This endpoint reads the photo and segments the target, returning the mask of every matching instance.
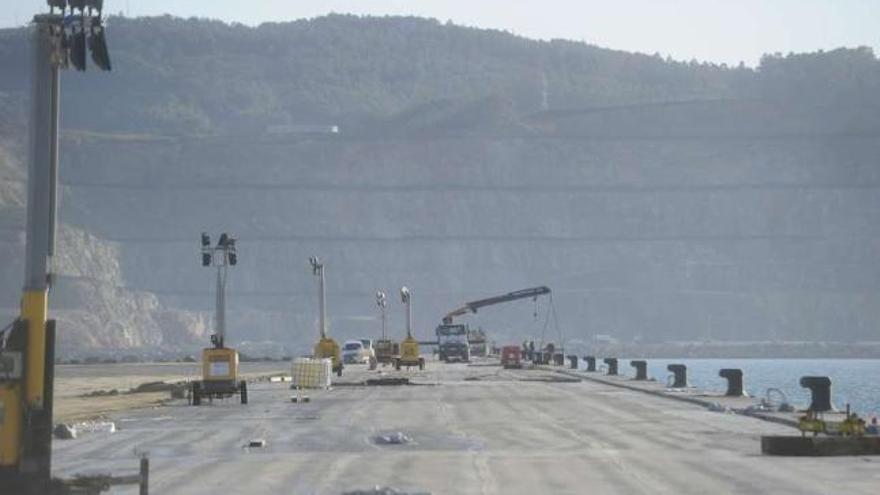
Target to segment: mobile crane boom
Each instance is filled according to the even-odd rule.
[[[540,286],[516,291],[501,295],[478,300],[465,303],[465,305],[450,312],[445,315],[442,320],[444,325],[448,325],[452,324],[453,318],[459,316],[469,313],[477,313],[478,309],[488,306],[526,298],[536,298],[542,295],[551,294],[551,289],[545,286]]]

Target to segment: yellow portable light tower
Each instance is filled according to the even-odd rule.
[[[206,233],[201,233],[202,253],[202,266],[207,267],[213,266],[217,268],[215,332],[211,337],[213,347],[202,349],[202,380],[192,382],[191,387],[192,405],[199,406],[203,398],[211,400],[239,395],[241,404],[248,404],[247,381],[238,381],[239,357],[237,350],[225,346],[226,320],[226,283],[228,267],[237,265],[236,239],[222,232],[216,247],[211,246],[210,236]]]
[[[61,71],[69,68],[85,72],[88,51],[95,67],[108,72],[111,68],[102,18],[103,2],[96,0],[69,2],[65,0],[46,0],[51,11],[34,16],[31,31],[31,84],[25,251],[25,276],[19,318],[0,332],[0,493],[41,494],[51,493],[51,454],[54,369],[55,321],[48,318],[48,300],[53,278],[51,270],[55,253]]]
[[[400,291],[402,302],[406,305],[407,337],[401,342],[399,347],[400,353],[395,359],[395,369],[400,370],[402,366],[410,367],[414,366],[418,366],[421,371],[425,366],[425,360],[420,354],[419,342],[412,336],[412,318],[411,295],[407,287],[402,287]]]
[[[386,315],[387,297],[384,291],[377,291],[376,296],[376,302],[381,311],[382,331],[381,338],[377,339],[374,346],[376,361],[384,365],[393,363],[396,356],[399,352],[399,344],[388,338],[386,332]]]
[[[313,274],[318,278],[319,284],[319,316],[320,338],[314,348],[314,358],[319,359],[328,358],[332,360],[332,369],[338,376],[342,376],[343,365],[340,347],[335,340],[327,336],[326,328],[325,285],[324,266],[317,256],[311,256],[309,260],[313,270]]]

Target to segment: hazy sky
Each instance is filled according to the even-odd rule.
[[[847,46],[868,45],[880,54],[880,0],[469,0],[129,0],[105,0],[106,10],[111,13],[122,12],[130,16],[170,14],[186,17],[192,16],[216,18],[248,24],[313,17],[333,12],[379,15],[419,15],[471,26],[502,29],[533,38],[563,38],[583,41],[611,48],[648,53],[658,52],[682,60],[696,59],[735,64],[741,60],[753,66],[763,53],[812,51]],[[35,12],[45,10],[45,0],[3,0],[4,5],[0,11],[0,27],[22,25]]]

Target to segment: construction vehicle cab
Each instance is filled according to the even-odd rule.
[[[469,331],[466,325],[460,324],[441,324],[436,329],[436,334],[438,341],[438,356],[441,361],[447,362],[456,361],[469,362],[471,353],[468,339]]]

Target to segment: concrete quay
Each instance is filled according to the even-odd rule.
[[[309,391],[309,403],[291,403],[289,383],[262,381],[251,384],[250,403],[242,407],[235,399],[194,408],[181,399],[162,406],[112,414],[119,431],[84,435],[75,440],[54,441],[54,473],[63,476],[101,472],[126,473],[137,469],[137,453],[148,452],[151,460],[151,493],[172,494],[246,493],[251,494],[337,494],[386,486],[410,493],[455,494],[606,494],[679,494],[730,493],[821,494],[828,493],[875,494],[880,483],[880,459],[868,457],[801,458],[761,456],[760,436],[797,433],[790,427],[740,415],[718,413],[696,403],[674,400],[594,380],[562,376],[557,370],[504,370],[490,361],[472,365],[429,362],[425,371],[371,371],[352,365],[332,390]],[[409,377],[415,386],[364,386],[359,383],[378,377]],[[265,439],[265,447],[247,447],[252,439]]]

